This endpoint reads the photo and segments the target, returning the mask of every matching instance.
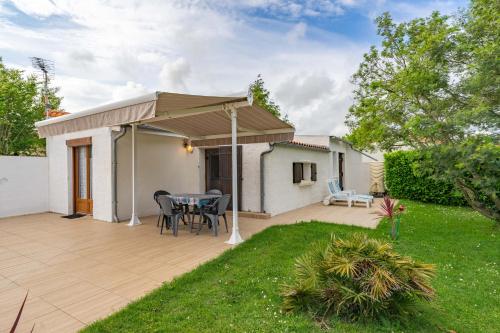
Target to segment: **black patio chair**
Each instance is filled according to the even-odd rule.
[[[160,220],[163,216],[161,207],[158,201],[158,197],[161,195],[169,195],[171,194],[167,191],[163,190],[159,190],[155,192],[154,193],[153,197],[155,202],[159,205],[160,209],[160,210],[157,222],[157,227],[159,227]]]
[[[213,204],[205,206],[202,210],[203,217],[207,217],[210,220],[215,237],[218,236],[219,217],[222,216],[224,219],[226,230],[228,233],[228,227],[226,215],[226,211],[229,204],[231,198],[231,194],[226,194],[217,199]],[[202,224],[200,222],[199,228],[197,234],[200,232]]]
[[[198,224],[202,224],[202,215],[199,207],[195,206],[194,206],[192,210],[193,211],[189,211],[189,207],[188,206],[188,211],[191,215],[190,232],[192,232],[195,216],[199,216],[199,220]],[[219,195],[222,196],[222,191],[221,191],[217,189],[211,189],[207,191],[206,190],[205,194],[215,195]],[[205,221],[203,221],[203,222],[207,222]]]
[[[161,225],[160,234],[162,234],[163,226],[166,225],[166,229],[169,229],[170,225],[172,228],[173,236],[177,236],[178,232],[178,223],[183,213],[182,211],[175,208],[172,200],[166,195],[158,196],[158,201],[160,205],[162,212],[163,217]]]
[[[205,194],[221,195],[223,194],[221,190],[217,189],[211,189],[205,192]]]

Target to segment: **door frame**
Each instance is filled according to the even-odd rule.
[[[211,169],[210,155],[218,155],[219,169],[219,184],[217,184],[216,188],[222,190],[221,178],[221,174],[224,169],[221,164],[220,156],[221,154],[221,150],[229,149],[230,150],[223,153],[231,156],[232,152],[230,146],[218,146],[220,147],[206,148],[205,151],[205,192],[213,188],[213,185],[210,189],[210,182],[209,177]],[[237,148],[238,178],[238,196],[239,210],[241,210],[242,194],[242,183],[243,178],[242,175],[243,167],[242,146],[238,144]],[[229,204],[228,209],[232,206],[232,200]],[[229,176],[232,182],[232,172]],[[232,164],[229,165],[232,167]]]
[[[91,136],[86,138],[81,138],[69,140],[66,141],[67,146],[71,148],[72,154],[72,181],[73,189],[72,193],[73,201],[73,213],[82,213],[92,215],[93,213],[93,201],[91,189],[92,183],[91,174],[93,174],[91,170],[92,143]],[[90,198],[85,200],[86,209],[82,210],[78,209],[79,205],[77,205],[78,196],[77,193],[79,189],[79,162],[78,149],[82,147],[87,147],[85,160],[87,171],[86,177],[87,189],[87,193]]]
[[[344,190],[345,180],[345,153],[341,152],[339,152],[338,154],[338,158],[339,178],[339,185],[341,190]]]

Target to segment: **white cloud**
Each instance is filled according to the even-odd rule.
[[[187,77],[190,72],[190,67],[187,61],[183,58],[178,58],[173,62],[164,64],[159,75],[160,81],[160,88],[164,90],[171,90],[183,92],[187,92],[186,81]]]
[[[128,80],[125,86],[121,86],[115,87],[114,88],[112,92],[113,100],[117,101],[131,98],[143,95],[149,92],[142,84],[133,82]]]
[[[287,33],[287,38],[291,43],[295,42],[299,39],[305,37],[307,29],[307,24],[302,22],[300,22],[293,26],[291,30]]]
[[[53,15],[59,15],[65,13],[50,0],[11,0],[17,8],[26,14],[39,17],[47,17]]]
[[[64,98],[62,106],[72,112],[121,98],[127,98],[161,89],[176,92],[222,95],[245,90],[260,72],[277,101],[295,124],[299,132],[341,134],[345,132],[344,116],[351,101],[351,87],[348,81],[369,45],[361,43],[353,43],[343,37],[305,23],[307,17],[319,16],[326,18],[341,15],[347,7],[363,8],[363,1],[331,0],[245,0],[237,1],[177,0],[165,1],[107,0],[65,1],[61,0],[41,1],[13,1],[17,8],[33,18],[37,24],[36,29],[12,23],[12,11],[0,10],[0,53],[8,63],[29,66],[29,56],[41,56],[55,61],[56,81]],[[69,27],[46,24],[51,21],[51,15],[60,15],[70,21]],[[264,11],[276,19],[258,19],[247,15],[254,10]]]
[[[291,77],[280,85],[276,91],[275,96],[281,101],[285,107],[294,108],[300,108],[308,105],[314,101],[323,97],[326,95],[331,95],[334,85],[334,81],[325,74],[315,73],[309,75],[303,73]]]

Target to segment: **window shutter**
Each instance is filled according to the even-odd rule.
[[[303,178],[303,167],[302,163],[293,163],[293,183],[295,184],[300,183]]]
[[[311,166],[311,181],[317,181],[317,167],[316,163],[312,163]]]

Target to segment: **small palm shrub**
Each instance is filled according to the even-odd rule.
[[[297,259],[295,265],[295,277],[293,283],[283,286],[282,295],[284,299],[283,308],[285,312],[305,311],[312,314],[315,318],[323,320],[328,316],[335,315],[347,320],[354,320],[368,318],[398,316],[407,313],[414,301],[418,299],[429,301],[434,297],[434,291],[430,283],[431,278],[434,274],[434,265],[416,262],[412,258],[397,254],[389,243],[367,238],[366,235],[356,234],[347,239],[339,239],[332,235],[331,240],[325,245],[318,244],[310,251]]]

